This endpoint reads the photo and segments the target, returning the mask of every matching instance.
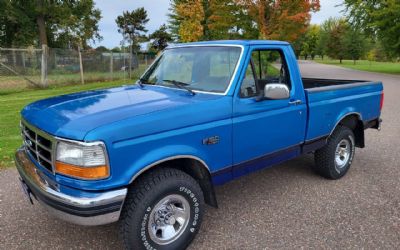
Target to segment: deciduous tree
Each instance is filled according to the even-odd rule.
[[[318,47],[320,38],[320,26],[318,25],[310,25],[307,30],[305,34],[305,37],[303,42],[303,46],[302,53],[305,57],[306,61],[308,56],[311,56],[312,60],[314,59],[315,55],[317,55],[318,51]]]
[[[98,23],[101,17],[101,11],[96,9],[93,0],[68,0],[64,1],[58,0],[53,1],[39,0],[26,1],[22,0],[1,0],[0,17],[0,41],[3,46],[23,46],[45,44],[54,47],[69,47],[81,43],[85,46],[91,40],[95,41],[101,39],[98,28]]]
[[[319,10],[320,6],[319,0],[236,0],[237,3],[247,9],[249,14],[257,24],[260,32],[260,39],[268,39],[285,40],[291,42],[293,42],[297,40],[301,34],[305,33],[311,18],[311,12],[315,12]]]
[[[393,56],[400,56],[400,1],[396,0],[387,0],[383,1],[369,0],[346,0],[344,1],[346,8],[347,14],[351,22],[358,25],[371,35],[373,36],[377,35],[384,49]]]
[[[346,53],[348,58],[353,60],[353,61],[355,65],[357,60],[358,60],[366,54],[367,46],[367,39],[361,30],[357,27],[353,26],[349,26],[344,36],[344,48],[342,49],[346,50]]]
[[[109,52],[110,50],[104,46],[100,46],[95,49],[97,52]]]
[[[327,46],[329,37],[329,33],[326,27],[323,26],[325,25],[321,25],[319,31],[319,38],[316,50],[317,55],[321,56],[321,57],[323,61],[324,57],[327,53]]]
[[[251,27],[252,21],[245,16],[243,10],[240,9],[235,0],[172,0],[170,10],[171,10],[169,23],[172,34],[175,39],[184,42],[189,42],[203,40],[232,39],[242,37],[246,31],[250,31]]]
[[[346,46],[345,37],[346,33],[349,27],[348,24],[345,19],[331,18],[326,21],[325,21],[323,25],[327,29],[328,33],[327,50],[327,54],[332,58],[341,60],[340,61],[341,64],[344,58],[345,60],[346,53],[346,49],[345,44]]]

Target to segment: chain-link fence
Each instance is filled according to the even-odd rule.
[[[22,88],[26,86],[35,86],[40,87],[57,84],[65,84],[84,83],[98,81],[105,81],[123,79],[127,80],[138,78],[152,61],[155,59],[156,55],[151,53],[138,53],[132,54],[125,52],[118,53],[114,52],[102,52],[94,50],[81,50],[50,48],[44,46],[42,49],[32,48],[0,48],[0,89],[11,88]]]

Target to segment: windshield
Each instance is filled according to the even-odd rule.
[[[205,46],[200,46],[196,47],[184,47],[167,49],[157,60],[147,72],[142,79],[142,83],[160,85],[172,87],[177,87],[176,83],[184,85],[185,89],[219,93],[224,93],[229,85],[239,59],[241,52],[241,47]]]

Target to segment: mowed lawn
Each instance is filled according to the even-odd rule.
[[[70,93],[82,91],[106,88],[120,86],[124,84],[122,80],[118,81],[94,83],[82,85],[56,86],[51,88],[34,90],[30,89],[20,90],[0,90],[0,168],[13,166],[13,155],[15,151],[22,143],[20,135],[19,125],[20,117],[20,110],[26,105],[37,100],[43,99],[54,96]],[[130,82],[134,82],[131,79]]]
[[[343,60],[341,65],[339,60],[325,59],[323,60],[319,59],[314,60],[319,63],[334,65],[352,69],[365,71],[382,73],[395,74],[400,74],[400,63],[392,62],[378,62],[372,61],[372,62],[365,60],[360,60],[356,61],[356,65],[352,60]]]

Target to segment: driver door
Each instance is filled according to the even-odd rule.
[[[300,154],[300,146],[303,142],[306,122],[306,104],[293,101],[303,97],[297,95],[292,83],[289,70],[283,50],[278,49],[264,50],[255,50],[249,56],[246,70],[243,74],[239,93],[234,97],[233,106],[233,176],[237,177],[248,173],[280,162],[294,157]],[[271,83],[277,83],[286,84],[290,91],[290,98],[281,100],[270,100],[262,99],[264,85]]]

